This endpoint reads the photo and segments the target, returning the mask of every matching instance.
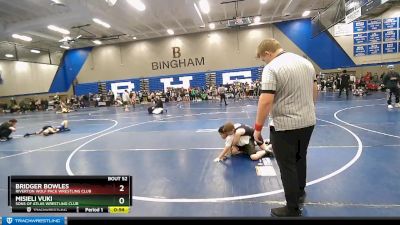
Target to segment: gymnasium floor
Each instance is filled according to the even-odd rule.
[[[236,103],[229,101],[228,108],[212,102],[167,104],[168,114],[154,116],[147,114],[145,106],[140,106],[130,112],[123,112],[122,108],[93,108],[62,115],[49,112],[14,115],[19,121],[14,141],[0,143],[0,211],[2,216],[11,215],[10,210],[7,206],[7,175],[132,175],[134,199],[130,217],[269,217],[269,209],[285,204],[277,163],[272,160],[277,176],[257,176],[255,168],[258,162],[252,162],[248,157],[235,156],[222,163],[212,162],[223,147],[223,141],[215,130],[226,121],[240,122],[252,125],[255,119],[257,102],[248,100]],[[347,102],[345,98],[339,99],[331,93],[321,93],[317,108],[318,123],[311,140],[308,156],[308,178],[307,197],[303,213],[304,217],[399,217],[400,210],[400,109],[388,111],[382,92],[365,97],[352,97]],[[23,138],[24,133],[34,131],[47,124],[57,124],[68,118],[72,131],[47,137],[42,136]],[[1,115],[1,122],[10,119],[13,115]],[[270,136],[265,128],[264,138]]]

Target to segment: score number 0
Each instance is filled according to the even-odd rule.
[[[125,199],[122,197],[120,199],[119,197],[119,202],[122,206],[125,202]],[[124,192],[124,185],[120,185],[119,188],[120,186],[120,192]]]

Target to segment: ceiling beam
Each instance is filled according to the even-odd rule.
[[[163,19],[160,19],[155,16],[153,11],[150,11],[152,18],[153,16],[153,21],[156,21],[156,23],[162,24],[160,25],[166,29],[162,31],[160,31],[152,27],[150,23],[152,21],[147,21],[143,22],[142,23],[143,19],[140,15],[136,14],[132,14],[133,17],[136,25],[145,27],[151,31],[152,32],[143,31],[138,35],[142,35],[149,38],[154,38],[154,34],[155,32],[156,36],[165,36],[166,30],[169,27],[165,26],[162,22],[159,22]],[[169,10],[163,9],[167,11]],[[125,23],[129,23],[128,21]]]
[[[172,29],[172,27],[167,27],[162,21],[158,21],[159,24],[160,22],[160,25],[165,29],[163,30]]]
[[[75,23],[80,22],[84,19],[81,15],[77,15],[67,14],[66,15],[62,15],[54,16],[27,21],[20,22],[6,25],[4,30],[5,31],[0,33],[0,37],[1,39],[4,35],[6,36],[10,35],[14,33],[23,33],[28,31],[37,30],[41,30],[47,26],[47,25],[51,25],[49,21],[51,21],[51,24],[65,24],[66,20],[69,23]]]
[[[181,28],[186,34],[188,32],[186,28],[177,20],[175,16],[171,15],[170,15],[174,20]]]
[[[200,11],[200,16],[198,13],[195,8],[195,1],[193,0],[186,0],[185,3],[186,12],[190,15],[192,15],[191,18],[196,27],[198,28],[204,25],[205,25],[204,21],[202,17],[201,13]]]
[[[35,36],[45,39],[48,39],[49,40],[58,42],[61,38],[58,38],[47,34],[41,33],[34,31],[29,31],[25,32],[25,33]],[[33,39],[35,39],[34,37]]]
[[[130,35],[143,35],[147,37],[148,36],[134,28],[130,28],[122,24],[127,24],[127,21],[123,20],[123,18],[119,17],[114,17],[107,13],[101,10],[94,6],[88,6],[89,12],[90,10],[91,15],[95,15],[96,17],[100,17],[106,21],[111,25],[113,29],[125,34]]]
[[[146,24],[142,23],[140,24],[148,28],[149,29],[154,33],[158,34],[158,35],[162,36],[164,35],[150,26]]]
[[[5,32],[9,34],[14,33],[24,32],[28,30],[38,30],[42,29],[48,25],[53,24],[55,25],[60,24],[61,27],[66,24],[70,24],[79,22],[84,21],[88,19],[88,14],[86,9],[77,1],[68,1],[68,6],[71,10],[71,12],[57,15],[53,15],[36,19],[9,24],[6,25]]]
[[[259,3],[259,6],[258,15],[262,16],[260,15],[262,15],[262,10],[264,6],[268,5],[269,1],[267,4],[263,4]],[[278,1],[279,2],[279,6],[281,4],[282,0]],[[275,0],[274,3],[276,2]]]
[[[176,24],[185,32],[183,33],[188,33],[188,31],[182,23],[177,19],[176,14],[177,16],[179,12],[176,7],[172,7],[172,9],[171,7],[169,11],[168,9],[168,16],[173,19]],[[185,7],[187,7],[189,4],[186,3]]]
[[[225,18],[225,20],[228,19],[227,14],[227,12],[225,4],[223,4],[224,20]]]
[[[292,15],[293,12],[297,10],[299,5],[302,1],[296,0],[290,0],[282,11],[282,16],[288,15]]]
[[[29,14],[33,14],[36,18],[37,17],[41,15],[37,12],[33,10],[29,10],[29,7],[27,7],[25,2],[23,1],[3,1],[1,4],[3,8],[13,9],[17,9],[19,11],[24,12],[29,11]],[[21,5],[22,4],[24,5]]]
[[[275,17],[278,12],[280,7],[281,7],[282,1],[277,1],[279,2],[277,7],[276,7],[274,12],[272,16],[271,15],[271,20],[269,21],[273,21]]]
[[[212,21],[212,19],[210,15],[210,13],[207,14],[208,21]]]

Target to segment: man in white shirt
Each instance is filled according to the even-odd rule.
[[[315,70],[311,62],[301,56],[289,52],[285,52],[278,41],[274,39],[266,39],[259,44],[257,51],[257,56],[267,64],[263,70],[261,86],[261,95],[259,101],[254,134],[255,140],[259,140],[266,119],[270,113],[275,125],[270,128],[270,136],[273,147],[276,160],[280,169],[282,182],[285,194],[286,202],[286,206],[271,209],[271,215],[278,217],[290,217],[301,216],[300,204],[304,201],[305,196],[306,176],[306,160],[308,145],[316,123],[315,104],[317,93],[317,83]]]
[[[129,105],[130,100],[130,96],[128,90],[125,90],[125,91],[122,96],[123,104],[125,108],[125,111],[129,111],[128,105]]]

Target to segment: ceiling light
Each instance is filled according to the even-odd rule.
[[[105,0],[108,5],[112,7],[113,6],[116,4],[117,0]]]
[[[70,49],[70,47],[65,45],[61,45],[60,47],[66,49]]]
[[[133,40],[136,40],[137,38],[138,37],[133,37]]]
[[[54,4],[59,5],[64,3],[59,0],[51,0],[51,4]]]
[[[5,54],[5,57],[9,58],[13,58],[15,56],[11,54]]]
[[[174,31],[172,29],[168,29],[167,32],[169,35],[174,35]]]
[[[36,54],[42,53],[38,50],[33,49],[31,50],[29,51]]]
[[[260,3],[263,4],[267,3],[268,0],[260,0]]]
[[[127,0],[128,3],[135,8],[140,11],[144,11],[146,8],[146,7],[142,1],[140,0]]]
[[[203,24],[200,26],[201,28],[205,27],[204,20],[203,19],[200,11],[196,4],[197,3],[194,3],[194,7],[200,19]]]
[[[256,16],[254,19],[254,23],[258,24],[259,22],[260,24],[261,18],[260,16]]]
[[[101,45],[103,43],[99,40],[93,40],[92,42],[97,45]]]
[[[200,0],[199,3],[200,8],[203,13],[208,14],[210,11],[210,7],[208,1],[209,0]]]
[[[78,39],[82,37],[82,35],[78,35],[75,39]]]
[[[32,41],[32,38],[30,37],[17,34],[13,34],[12,37],[16,39],[18,39],[29,42]]]
[[[99,19],[95,18],[93,18],[93,21],[98,24],[104,27],[109,28],[111,27],[110,24],[107,23]]]
[[[216,27],[214,23],[210,23],[209,26],[209,28],[213,30],[214,28],[215,30],[215,26]]]
[[[71,33],[67,30],[63,28],[58,27],[53,25],[49,25],[48,28],[48,29],[61,33],[67,35]]]
[[[308,16],[309,14],[310,16],[310,11],[308,10],[306,11],[304,11],[302,15],[304,17]]]

